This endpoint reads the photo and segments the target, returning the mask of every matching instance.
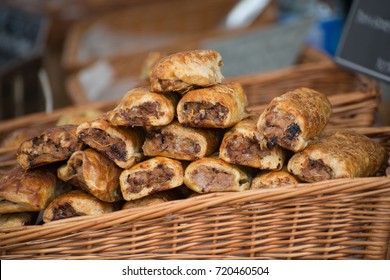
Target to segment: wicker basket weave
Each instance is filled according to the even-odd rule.
[[[263,190],[253,190],[236,193],[217,193],[164,203],[157,206],[117,211],[109,214],[71,218],[41,225],[4,229],[0,229],[0,259],[7,259],[384,259],[389,258],[390,216],[390,177],[342,179]],[[378,103],[379,92],[375,82],[338,69],[334,64],[327,62],[303,67],[287,69],[264,75],[240,77],[240,81],[246,90],[252,110],[260,110],[273,97],[298,86],[310,86],[327,94],[332,102],[334,110],[334,116],[328,128],[350,127],[379,140],[389,149],[390,139],[390,127],[368,128],[363,127],[372,124]],[[60,116],[77,110],[73,107],[59,110],[52,114],[38,114],[1,123],[0,134],[4,135],[19,127],[54,124]],[[116,102],[83,105],[77,109],[98,108],[108,111]],[[12,166],[16,162],[11,158],[5,166]],[[10,155],[16,151],[3,150]]]
[[[250,190],[237,193],[217,193],[203,195],[187,199],[163,203],[155,206],[123,210],[98,216],[86,216],[57,221],[43,225],[4,229],[0,230],[0,259],[249,259],[389,259],[390,216],[390,177],[376,177],[371,178],[339,179],[310,184],[302,184],[272,189]],[[390,128],[358,129],[363,133],[376,137],[381,136],[388,142],[390,133]]]

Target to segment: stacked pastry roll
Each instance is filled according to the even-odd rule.
[[[380,144],[365,136],[352,131],[345,130],[339,131],[323,132],[331,115],[331,106],[329,100],[323,94],[308,88],[299,88],[274,98],[259,117],[257,124],[258,131],[263,139],[271,146],[278,145],[293,153],[286,166],[289,174],[304,182],[315,182],[332,179],[372,176],[378,172],[384,163],[386,156],[385,150]]]
[[[199,192],[221,191],[236,191],[249,188],[250,180],[245,172],[239,171],[238,167],[222,161],[217,155],[224,132],[248,116],[247,109],[247,98],[240,84],[236,83],[223,83],[223,76],[221,72],[222,60],[218,52],[211,50],[195,50],[166,56],[155,63],[150,75],[150,89],[134,89],[128,93],[119,105],[113,111],[108,113],[108,120],[115,125],[138,126],[145,126],[145,139],[142,148],[146,160],[134,166],[123,171],[120,178],[120,185],[125,200],[130,201],[153,195],[158,192],[185,186]],[[210,168],[195,170],[202,177],[214,178],[216,174],[227,173],[229,179],[234,176],[234,180],[220,180],[225,184],[208,182],[212,187],[199,191],[201,182],[197,182],[190,174],[194,167],[193,163],[203,161],[210,164]],[[130,112],[136,110],[141,107],[143,111],[147,108],[150,113],[142,115],[145,119],[140,122],[130,116]],[[154,96],[148,102],[142,103],[143,95]],[[133,100],[134,92],[144,92]],[[119,115],[126,120],[120,123],[117,120]],[[158,101],[163,97],[165,102]]]
[[[385,159],[384,149],[377,143],[366,137],[350,131],[323,132],[331,115],[331,106],[325,95],[308,88],[293,89],[272,100],[260,115],[251,114],[243,87],[237,82],[225,82],[221,71],[222,59],[219,53],[213,50],[193,50],[165,56],[154,62],[148,71],[149,85],[130,89],[112,110],[78,124],[57,125],[21,143],[17,152],[18,166],[0,179],[0,222],[7,226],[33,223],[32,219],[40,211],[45,222],[85,215],[97,215],[123,209],[147,207],[173,200],[211,192],[237,192],[251,189],[272,188],[344,177],[372,176],[377,172]]]

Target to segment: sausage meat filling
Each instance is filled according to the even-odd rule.
[[[224,171],[208,166],[200,166],[192,172],[190,176],[193,180],[198,186],[202,186],[202,193],[207,193],[213,191],[213,192],[220,191],[229,191],[233,187],[234,181],[234,176]]]
[[[306,178],[310,178],[310,181],[316,181],[314,182],[328,180],[334,178],[333,170],[328,166],[324,164],[325,163],[321,160],[314,160],[310,158],[309,158],[305,165],[303,167],[301,176],[304,181]]]
[[[195,139],[187,138],[188,137],[182,138],[178,137],[172,133],[157,131],[157,132],[149,136],[147,141],[150,141],[150,144],[159,152],[165,152],[176,155],[188,160],[193,160],[197,159],[196,156],[201,150],[200,144]]]
[[[111,136],[106,132],[100,129],[91,128],[80,133],[80,138],[90,146],[98,150],[109,158],[114,159],[121,161],[125,161],[127,156],[126,145],[123,140],[116,137]]]
[[[131,125],[139,126],[143,126],[151,124],[150,123],[150,118],[154,118],[158,119],[165,115],[164,114],[161,110],[161,106],[159,103],[155,102],[145,102],[144,104],[137,106],[132,107],[131,109],[123,110],[120,111],[120,115],[125,119],[128,120]]]
[[[62,205],[58,205],[58,207],[53,208],[53,215],[52,220],[58,220],[73,217],[80,216],[84,215],[84,214],[77,212],[69,203],[65,203]]]
[[[257,161],[258,158],[262,158],[266,156],[270,155],[270,150],[266,149],[261,150],[258,140],[255,137],[251,138],[240,135],[234,135],[227,145],[226,148],[228,157],[231,159],[232,163],[239,164],[247,165],[254,161]]]
[[[186,118],[185,123],[192,125],[202,125],[208,122],[212,122],[219,126],[223,126],[227,117],[229,110],[223,105],[219,103],[214,104],[209,102],[186,102],[183,107],[183,114]]]
[[[298,124],[294,123],[294,115],[285,113],[283,114],[277,111],[271,111],[266,118],[266,125],[265,132],[269,141],[269,146],[273,146],[277,143],[287,146],[293,146],[297,140],[297,136],[302,133],[301,129]]]
[[[23,143],[21,147],[20,153],[27,155],[27,160],[30,167],[37,165],[40,165],[45,163],[59,161],[68,159],[74,151],[78,150],[82,145],[82,143],[72,131],[68,129],[54,131],[50,133],[41,135],[33,138],[27,142]]]
[[[152,170],[144,171],[139,171],[131,174],[127,177],[128,189],[130,193],[139,193],[142,189],[147,188],[158,187],[153,189],[153,193],[163,190],[170,181],[174,175],[173,169],[162,164],[158,164],[157,167]]]

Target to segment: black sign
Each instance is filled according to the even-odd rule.
[[[378,79],[390,82],[390,0],[355,0],[352,5],[335,58],[336,63],[351,69],[371,76]]]
[[[7,6],[0,6],[0,70],[2,70],[11,64],[17,61],[26,60],[34,57],[42,51],[44,46],[44,41],[46,36],[47,26],[47,20],[42,15],[31,13]]]

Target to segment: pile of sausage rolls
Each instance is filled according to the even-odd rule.
[[[240,83],[226,83],[221,71],[222,59],[219,53],[213,50],[193,50],[162,57],[149,69],[149,86],[134,88],[127,92],[115,108],[79,125],[73,124],[57,125],[28,140],[21,143],[17,152],[18,165],[0,179],[0,210],[2,226],[30,224],[36,217],[30,213],[40,213],[42,223],[82,215],[94,215],[149,205],[211,192],[233,192],[341,178],[348,178],[375,175],[387,159],[386,152],[381,145],[367,137],[348,130],[324,132],[332,112],[331,104],[325,95],[309,88],[292,89],[273,99],[260,115],[254,115],[248,109],[247,97]]]

